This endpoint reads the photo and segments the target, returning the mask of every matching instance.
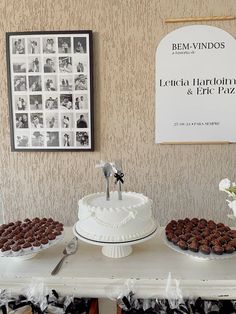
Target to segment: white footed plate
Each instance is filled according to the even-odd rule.
[[[62,235],[58,236],[55,240],[51,241],[48,242],[50,243],[46,246],[42,246],[38,249],[34,249],[33,246],[31,250],[20,250],[18,254],[14,252],[13,254],[12,250],[10,253],[1,252],[0,250],[0,257],[5,257],[14,258],[18,260],[26,260],[32,258],[42,251],[51,247],[59,243],[64,237],[64,233],[63,231]]]
[[[183,250],[178,247],[171,242],[167,240],[165,232],[165,230],[162,234],[162,238],[164,242],[168,247],[177,252],[188,256],[192,258],[197,261],[203,261],[220,260],[235,257],[236,255],[236,251],[230,254],[225,253],[221,255],[216,255],[218,254],[211,253],[208,255],[206,255],[200,252],[193,252],[189,250]]]
[[[96,241],[89,239],[86,238],[79,234],[76,229],[76,223],[73,227],[73,231],[76,237],[81,240],[87,243],[103,247],[102,250],[102,254],[108,257],[113,258],[122,258],[127,256],[131,254],[132,252],[132,246],[130,245],[141,243],[150,239],[155,236],[158,232],[158,228],[155,228],[155,230],[149,234],[141,238],[136,239],[131,241],[119,242],[106,242]]]

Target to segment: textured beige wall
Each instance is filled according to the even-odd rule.
[[[192,145],[161,146],[154,144],[155,52],[157,44],[165,34],[184,24],[164,25],[164,19],[169,17],[223,15],[236,15],[236,0],[19,0],[0,0],[0,61],[0,93],[0,189],[4,198],[7,219],[22,219],[28,216],[53,216],[67,224],[71,224],[77,220],[77,202],[84,194],[102,190],[104,183],[98,169],[93,168],[100,159],[122,159],[125,172],[125,188],[146,194],[153,199],[159,214],[161,225],[169,219],[190,216],[201,216],[227,221],[226,216],[228,211],[223,194],[218,191],[218,183],[221,178],[228,177],[236,180],[236,145]],[[5,31],[67,30],[81,30],[90,28],[94,33],[94,92],[95,114],[95,152],[10,152],[10,132],[9,125],[5,52]],[[208,25],[218,26],[236,36],[236,20],[226,22],[209,22]]]

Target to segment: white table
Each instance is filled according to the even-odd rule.
[[[197,262],[188,257],[173,251],[164,244],[161,239],[156,237],[144,243],[138,244],[133,246],[133,252],[130,256],[120,259],[111,259],[103,256],[100,247],[87,244],[79,241],[79,248],[77,253],[69,257],[62,267],[58,275],[54,276],[50,275],[51,271],[61,257],[65,243],[73,237],[72,228],[67,227],[65,233],[65,239],[61,243],[42,252],[32,259],[23,261],[7,258],[0,258],[0,288],[6,288],[16,293],[22,292],[22,288],[33,282],[44,282],[45,285],[56,290],[61,294],[72,294],[83,297],[116,297],[123,291],[128,279],[132,279],[133,289],[139,297],[165,297],[165,290],[168,273],[171,272],[172,278],[180,280],[180,287],[185,297],[194,296],[200,296],[204,298],[223,299],[236,299],[236,257],[229,259],[218,261]]]

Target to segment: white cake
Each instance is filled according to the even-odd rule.
[[[104,242],[121,242],[132,241],[144,238],[153,233],[156,229],[156,220],[155,220],[152,208],[152,201],[144,195],[132,192],[122,192],[122,200],[118,200],[118,196],[117,192],[111,192],[109,201],[106,200],[105,193],[98,193],[87,195],[79,201],[79,210],[78,214],[79,220],[76,225],[76,232],[81,236],[90,240]]]

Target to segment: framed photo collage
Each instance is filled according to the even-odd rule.
[[[64,32],[41,32],[7,33],[7,54],[9,99],[11,130],[11,142],[13,151],[29,151],[33,150],[48,151],[66,150],[75,151],[93,151],[93,91],[92,68],[92,31],[66,31]]]

